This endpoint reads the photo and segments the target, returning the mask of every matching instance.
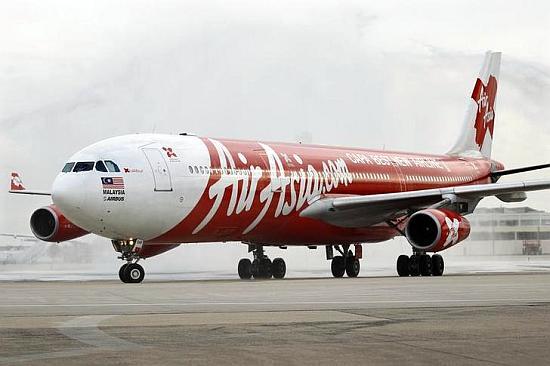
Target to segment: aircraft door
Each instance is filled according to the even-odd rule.
[[[172,183],[169,169],[161,151],[159,149],[151,148],[144,148],[143,151],[151,167],[154,179],[155,188],[153,189],[156,191],[172,191]]]
[[[395,171],[399,185],[400,191],[402,191],[402,192],[407,190],[407,183],[404,174],[403,174],[401,169],[400,166],[396,165],[397,164],[392,164],[395,170]]]

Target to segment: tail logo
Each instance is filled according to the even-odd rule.
[[[494,76],[490,76],[487,85],[484,85],[482,81],[478,78],[472,94],[472,98],[478,106],[476,116],[474,127],[476,130],[475,142],[481,150],[487,131],[489,131],[491,138],[493,137],[495,112],[494,111],[494,106],[497,89],[497,81]]]
[[[22,183],[22,181],[18,174],[19,173],[11,173],[11,190],[25,190],[25,188]]]

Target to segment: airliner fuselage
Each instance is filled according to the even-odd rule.
[[[68,160],[66,172],[60,172],[53,185],[52,200],[72,222],[90,232],[113,239],[141,239],[147,242],[164,243],[239,241],[272,245],[310,245],[338,243],[359,243],[384,241],[400,233],[384,223],[363,228],[339,227],[305,217],[300,217],[300,212],[316,200],[329,196],[368,195],[471,184],[490,183],[490,172],[501,165],[489,159],[457,158],[443,156],[321,146],[215,139],[184,135],[143,135],[124,136],[108,139],[81,150]]]

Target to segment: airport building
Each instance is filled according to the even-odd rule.
[[[499,207],[497,208],[477,208],[475,213],[467,217],[471,224],[471,234],[465,242],[454,247],[449,251],[456,255],[538,255],[550,253],[550,213],[527,207],[509,208]]]

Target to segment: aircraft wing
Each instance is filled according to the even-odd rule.
[[[550,189],[550,181],[542,180],[530,181],[507,183],[497,183],[460,186],[381,194],[332,197],[323,197],[315,201],[300,213],[300,216],[316,219],[341,227],[367,227],[404,214],[411,209],[415,210],[425,208],[441,202],[446,198],[453,196],[462,199],[475,201],[488,196],[496,196],[505,201],[511,201],[524,199],[524,192],[538,190]]]

